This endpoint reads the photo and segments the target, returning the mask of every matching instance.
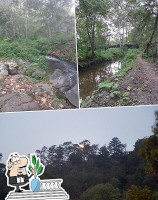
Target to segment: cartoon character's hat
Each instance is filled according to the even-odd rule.
[[[13,153],[9,156],[9,160],[8,158],[9,162],[15,163],[13,164],[15,165],[20,163],[20,155],[17,153]]]

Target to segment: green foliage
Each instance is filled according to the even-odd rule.
[[[128,97],[130,94],[130,92],[124,92],[123,96],[126,97]]]
[[[36,165],[36,156],[34,154],[32,157],[32,161],[33,165]]]
[[[38,168],[37,175],[40,175],[43,171],[44,168],[41,166]]]
[[[114,84],[114,82],[104,83],[105,82],[99,84],[99,89],[103,89],[104,87],[104,89],[109,91],[113,86]]]
[[[126,200],[141,200],[145,199],[146,200],[154,200],[154,199],[150,190],[148,187],[146,187],[141,190],[136,186],[134,185],[132,185],[131,189],[128,190],[126,196]]]
[[[79,0],[77,4],[76,10],[77,22],[77,31],[79,35],[80,36],[78,40],[79,40],[78,47],[86,46],[87,47],[86,49],[90,47],[91,52],[92,54],[90,55],[94,56],[95,44],[96,40],[96,37],[99,33],[99,35],[103,32],[105,25],[106,24],[97,18],[98,16],[103,17],[107,16],[107,14],[109,11],[110,6],[110,2],[107,0],[89,0],[85,1],[83,0]],[[103,41],[103,37],[98,37],[97,39]]]
[[[81,200],[108,200],[106,199],[111,200],[121,200],[120,195],[119,189],[113,187],[111,184],[107,183],[105,184],[100,184],[96,185],[93,187],[84,192],[80,199]]]
[[[36,179],[36,176],[42,174],[44,172],[44,168],[43,164],[40,163],[40,159],[37,159],[36,155],[32,155],[32,159],[30,160],[32,160],[32,164],[35,166],[33,168],[32,165],[29,165],[29,170],[32,174],[33,170],[36,170],[36,173],[34,175]]]
[[[29,167],[29,171],[32,173],[33,168],[30,164]]]
[[[112,61],[117,58],[122,57],[124,56],[125,52],[124,53],[123,49],[119,48],[110,48],[112,49],[104,50],[99,50],[95,51],[95,60],[103,62],[104,61]],[[89,58],[90,59],[92,60],[93,59],[90,52],[88,50],[84,50],[78,49],[78,52],[79,62],[82,62]]]
[[[115,84],[113,87],[113,89],[117,89],[119,86],[119,84]]]
[[[38,170],[39,166],[39,160],[38,158],[36,165],[36,170]]]
[[[113,91],[113,93],[115,96],[119,96],[120,95],[120,91]]]
[[[35,78],[35,79],[39,80],[43,79],[44,80],[45,79],[45,75],[41,73],[36,73]]]

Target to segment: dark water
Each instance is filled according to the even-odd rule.
[[[81,101],[84,100],[85,100],[86,97],[92,94],[92,92],[98,88],[99,83],[100,83],[107,79],[111,76],[118,72],[121,68],[121,64],[122,65],[121,61],[114,61],[116,62],[108,63],[103,63],[95,66],[90,69],[86,70],[88,71],[83,71],[79,73],[80,89],[80,97]]]
[[[71,72],[76,71],[77,74],[77,65],[64,61],[60,60],[57,58],[49,56],[46,56],[46,58],[48,62],[48,69],[50,73],[53,73],[55,69],[61,69],[63,71],[67,72]]]

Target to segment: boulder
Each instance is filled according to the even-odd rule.
[[[36,85],[38,89],[37,89],[36,93],[38,94],[36,95],[42,96],[44,94],[52,94],[53,92],[51,87],[47,84],[38,84]]]
[[[60,76],[54,80],[51,80],[51,82],[55,88],[59,88],[58,89],[62,87],[68,87],[68,85],[70,90],[70,80],[71,82],[69,75],[65,75],[67,76]]]
[[[8,73],[11,75],[14,75],[18,73],[18,68],[17,70],[18,66],[17,63],[13,61],[9,61],[11,62],[6,62],[5,65],[6,65],[8,69]]]
[[[24,94],[12,93],[14,94],[5,95],[4,97],[0,97],[0,101],[1,111],[4,112],[12,112],[25,111],[29,111],[40,110],[40,109],[39,105],[35,102],[33,100],[29,95],[25,94]]]
[[[70,102],[72,104],[76,107],[79,107],[79,100],[78,89],[78,85],[76,84],[72,89],[66,92],[66,97]]]
[[[19,72],[18,71],[17,69],[13,67],[9,67],[8,70],[9,74],[11,75],[15,75]]]
[[[52,81],[58,78],[59,77],[64,75],[64,72],[62,70],[58,69],[56,69],[53,73],[51,77],[51,81]]]
[[[5,77],[8,76],[9,72],[8,74],[8,67],[4,64],[3,63],[0,67],[0,79]]]
[[[54,87],[60,89],[58,88],[63,88],[67,89],[62,91],[65,91],[72,88],[76,83],[76,75],[71,73],[65,74],[64,75],[61,71],[60,73],[61,70],[55,70],[55,71],[52,76],[51,79],[51,81],[50,81],[53,85]]]

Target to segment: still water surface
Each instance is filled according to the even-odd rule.
[[[122,65],[121,61],[114,61],[116,62],[108,63],[104,63],[97,65],[96,66],[91,68],[86,71],[83,71],[79,73],[80,89],[80,97],[81,101],[84,100],[85,100],[86,97],[92,94],[92,92],[98,88],[99,83],[100,83],[107,79],[111,76],[115,74],[121,69],[121,65]]]

